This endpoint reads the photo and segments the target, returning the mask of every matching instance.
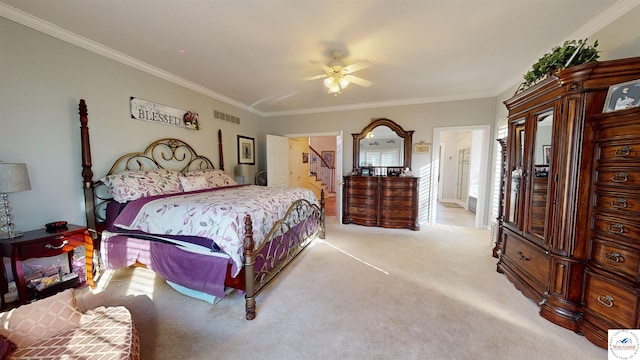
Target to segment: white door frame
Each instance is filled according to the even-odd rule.
[[[338,224],[342,224],[342,200],[343,166],[343,148],[344,146],[343,133],[341,130],[334,132],[310,133],[284,134],[284,137],[292,138],[307,137],[316,137],[331,136],[336,137],[336,145],[335,166],[336,202],[336,216]]]
[[[487,206],[490,199],[490,191],[488,187],[490,180],[490,176],[489,167],[493,162],[489,152],[490,146],[491,125],[477,125],[473,126],[440,127],[434,128],[433,143],[432,149],[440,149],[440,136],[442,132],[459,131],[482,131],[482,140],[478,148],[481,152],[480,157],[480,162],[479,187],[476,211],[475,227],[484,227],[483,224],[488,224],[489,210]],[[438,177],[440,169],[437,165],[441,161],[436,162],[432,161],[431,180],[431,184],[437,184]],[[431,201],[430,208],[436,210],[439,193],[438,196],[431,196]],[[429,216],[428,223],[436,223],[436,218],[435,211],[431,211]],[[440,191],[437,185],[435,191]],[[475,144],[471,151],[476,148]]]

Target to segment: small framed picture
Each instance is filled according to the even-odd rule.
[[[549,165],[550,164],[551,156],[551,146],[549,145],[543,145],[543,149],[544,163],[545,165]]]
[[[308,163],[309,161],[309,153],[307,152],[303,152],[302,155],[302,162],[304,163]]]
[[[640,79],[631,81],[613,85],[609,87],[603,110],[604,113],[638,107],[640,104]]]
[[[369,168],[361,168],[360,171],[360,175],[363,176],[371,176],[371,169]]]
[[[244,164],[255,165],[255,157],[254,138],[247,137],[245,136],[237,135],[238,149],[238,164]]]
[[[325,167],[334,168],[334,156],[335,152],[333,151],[323,151],[322,150],[321,155],[324,161],[321,164],[322,167]]]

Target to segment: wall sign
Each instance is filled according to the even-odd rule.
[[[424,141],[420,141],[420,142],[414,144],[414,153],[430,153],[431,151],[431,143],[425,143]]]
[[[199,130],[199,123],[198,114],[194,112],[178,109],[137,98],[131,96],[130,101],[130,108],[131,118],[134,119],[146,121],[195,130]]]

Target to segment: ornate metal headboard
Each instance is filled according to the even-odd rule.
[[[148,145],[144,151],[125,154],[116,160],[105,176],[129,170],[172,169],[183,173],[198,169],[215,169],[213,162],[205,156],[200,155],[188,144],[181,140],[173,138],[164,138],[155,141]],[[90,143],[88,128],[88,114],[85,101],[81,99],[79,108],[81,127],[83,182],[87,225],[96,240],[104,228],[106,207],[111,198],[104,183],[100,180],[93,180],[93,173],[92,169]],[[223,170],[222,138],[221,130],[218,130],[219,152],[219,159],[220,169]]]

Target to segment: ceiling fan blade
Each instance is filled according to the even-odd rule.
[[[326,74],[321,74],[323,75],[318,75],[310,77],[303,78],[302,81],[309,81],[313,80],[322,79],[328,77],[328,75]]]
[[[356,76],[352,75],[345,75],[344,78],[348,80],[350,82],[364,87],[368,87],[373,84],[372,83],[372,82]]]
[[[361,70],[369,67],[373,64],[367,60],[363,60],[361,61],[360,61],[344,67],[343,70],[345,74],[349,74],[359,70]]]
[[[333,72],[333,69],[325,64],[322,63],[314,60],[310,60],[310,64],[311,63],[326,71],[327,72]]]

